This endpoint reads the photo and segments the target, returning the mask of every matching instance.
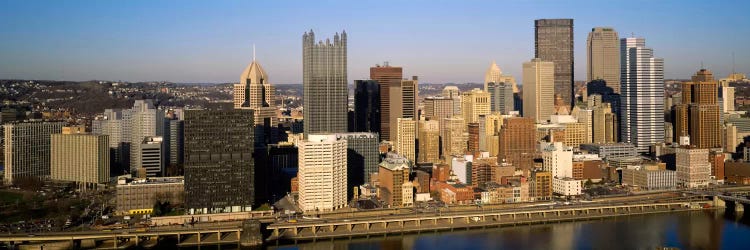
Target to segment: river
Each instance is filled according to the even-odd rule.
[[[552,224],[509,227],[477,230],[431,233],[415,235],[379,237],[367,239],[341,240],[319,242],[296,245],[269,246],[268,249],[278,250],[359,249],[416,249],[420,250],[437,249],[652,249],[665,247],[681,249],[750,249],[750,213],[736,215],[732,212],[714,211],[692,211],[671,213],[617,217],[605,220],[568,222]]]

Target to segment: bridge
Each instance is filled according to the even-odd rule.
[[[729,195],[715,190],[706,189],[708,190],[704,190],[686,191],[684,193],[695,195],[699,195],[707,197],[711,197],[713,200],[713,205],[717,207],[727,207],[733,208],[735,212],[744,212],[744,206],[750,206],[750,199],[746,196],[749,192],[733,192],[733,195]],[[728,203],[730,203],[728,207]]]
[[[4,242],[14,246],[18,245],[47,246],[51,248],[62,249],[94,248],[103,249],[122,249],[143,247],[147,248],[155,246],[161,241],[168,239],[176,243],[178,247],[185,247],[207,245],[223,245],[227,244],[247,246],[263,244],[259,234],[260,224],[254,226],[247,223],[234,223],[217,225],[207,227],[167,229],[154,230],[145,228],[107,232],[98,231],[86,232],[59,233],[39,235],[18,235],[0,236],[0,242]]]
[[[273,231],[267,242],[286,240],[297,242],[302,241],[313,241],[327,239],[361,237],[368,237],[372,235],[383,235],[428,232],[462,229],[481,228],[541,223],[545,223],[580,220],[585,219],[599,219],[625,215],[657,213],[672,211],[684,211],[701,209],[701,206],[691,206],[691,202],[670,202],[666,203],[658,203],[623,205],[599,205],[575,206],[563,208],[539,208],[496,211],[476,211],[430,215],[393,216],[393,218],[381,218],[342,220],[329,221],[323,220],[304,221],[295,223],[289,222],[270,224],[267,229]]]

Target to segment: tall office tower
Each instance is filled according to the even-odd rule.
[[[491,157],[497,157],[499,149],[499,139],[498,134],[500,129],[503,122],[503,117],[498,113],[495,113],[481,117],[480,118],[480,133],[484,133],[480,137],[480,150],[488,151]]]
[[[509,114],[510,112],[515,110],[514,97],[513,87],[509,84],[503,83],[496,83],[492,82],[488,84],[487,88],[490,95],[491,111],[500,113],[505,114]]]
[[[478,89],[474,89],[467,92],[462,93],[461,101],[462,105],[462,113],[464,120],[466,124],[471,123],[475,123],[479,121],[479,115],[486,115],[491,113],[490,108],[490,95],[488,92]]]
[[[547,171],[551,172],[553,177],[562,179],[567,177],[568,178],[573,178],[573,165],[572,161],[573,157],[573,152],[572,148],[566,147],[562,142],[556,142],[545,146],[542,152],[543,164],[543,171]]]
[[[607,83],[602,80],[593,80],[588,82],[586,88],[589,99],[591,95],[599,95],[600,97],[598,100],[599,103],[609,103],[612,109],[613,113],[619,116],[620,112],[619,110],[621,105],[621,95],[614,92],[614,89],[607,85]],[[593,104],[589,104],[589,108],[593,106]],[[590,102],[592,100],[587,100]]]
[[[381,99],[379,86],[377,81],[371,80],[355,80],[355,87],[354,99],[355,111],[355,123],[354,132],[364,132],[381,133],[381,107],[380,103]]]
[[[554,93],[561,95],[566,105],[571,106],[574,102],[575,96],[573,92],[574,76],[574,47],[573,24],[573,19],[540,19],[535,21],[535,58],[554,63]],[[526,76],[523,77],[525,82]]]
[[[721,92],[721,96],[722,108],[723,112],[727,113],[728,112],[735,111],[735,87],[722,87],[720,88]]]
[[[303,117],[304,134],[337,133],[347,132],[348,91],[347,68],[347,35],[345,31],[340,34],[336,33],[332,43],[328,38],[324,44],[321,40],[316,44],[314,32],[312,31],[303,35],[303,96],[304,108]]]
[[[278,136],[274,134],[277,124],[275,101],[275,88],[270,84],[268,75],[253,55],[252,61],[242,72],[240,78],[239,83],[234,85],[234,109],[253,109],[255,132],[254,138],[256,148],[264,148],[269,144],[274,144],[278,142]],[[304,63],[310,63],[306,57]],[[322,65],[326,62],[320,62]],[[326,83],[317,83],[321,85]]]
[[[617,116],[612,112],[611,107],[609,103],[604,103],[593,107],[592,131],[593,137],[593,143],[604,144],[609,143],[613,143],[617,142],[617,135],[616,131],[617,121]]]
[[[708,160],[709,150],[705,149],[687,148],[684,147],[675,149],[677,182],[684,187],[690,188],[707,187],[710,181],[711,169],[711,165]]]
[[[453,100],[453,102],[454,112],[453,110],[454,115],[458,115],[462,113],[461,108],[461,93],[459,89],[455,86],[447,86],[443,89],[442,94],[443,96],[449,98]]]
[[[571,116],[575,117],[575,119],[583,126],[584,134],[585,132],[583,143],[591,143],[593,140],[593,110],[588,108],[581,108],[576,105],[571,112]],[[572,146],[571,144],[567,146]]]
[[[454,113],[454,105],[453,107],[454,100],[449,97],[441,96],[436,97],[429,97],[425,98],[424,102],[424,115],[426,119],[438,121],[440,130],[440,137],[444,139],[447,135],[445,134],[447,130],[446,120],[444,119],[453,117],[455,115],[460,115],[460,113]]]
[[[346,140],[347,144],[347,191],[352,192],[353,188],[369,182],[372,174],[377,173],[380,156],[378,149],[379,141],[377,133],[357,132],[353,133],[342,133],[336,134],[337,140]],[[351,193],[348,196],[349,199],[355,195]]]
[[[499,133],[499,144],[498,163],[506,162],[521,169],[527,170],[533,168],[533,160],[536,150],[535,123],[533,118],[527,117],[509,117],[504,120]]]
[[[401,80],[401,96],[402,114],[400,118],[412,118],[415,120],[419,120],[418,113],[418,76],[412,76],[412,80]]]
[[[142,164],[138,171],[140,176],[144,175],[144,174],[139,171],[145,171],[145,176],[148,177],[158,177],[163,176],[165,163],[165,147],[163,137],[157,136],[150,136],[144,138],[140,146],[141,150],[140,154]]]
[[[620,138],[623,142],[633,144],[637,147],[639,152],[648,152],[651,145],[664,142],[664,98],[663,59],[653,57],[653,49],[645,47],[645,38],[622,38],[621,43],[621,111],[620,128],[621,134]]]
[[[184,121],[179,119],[170,119],[166,121],[168,127],[165,131],[164,140],[167,145],[165,148],[168,158],[166,164],[171,165],[179,165],[183,164],[184,154]],[[181,175],[183,174],[175,173],[177,175]]]
[[[141,156],[141,143],[145,137],[162,135],[159,131],[162,126],[165,113],[155,108],[152,100],[136,100],[132,108],[128,110],[123,110],[123,118],[126,122],[123,131],[125,135],[129,135],[130,159],[130,168],[131,172],[142,167]]]
[[[504,75],[494,60],[488,69],[485,74],[484,91],[491,92],[489,89],[489,84],[492,83],[498,84],[503,83],[512,89],[512,93],[518,93],[519,91],[514,77],[510,75]]]
[[[109,182],[110,172],[110,166],[109,135],[99,135],[86,133],[84,127],[62,127],[62,134],[52,134],[50,144],[51,156],[50,160],[51,168],[51,180],[75,182],[82,188],[94,188],[99,184],[105,184]]]
[[[440,159],[440,123],[436,120],[420,120],[418,127],[419,132],[418,139],[419,137],[418,156],[418,163],[438,163]]]
[[[408,192],[403,192],[404,190],[403,185],[409,182],[410,166],[408,159],[389,152],[379,167],[378,177],[380,181],[380,199],[392,206],[397,207],[403,206],[410,203],[409,200],[414,198],[408,197]]]
[[[620,47],[618,34],[612,27],[594,27],[588,35],[587,44],[587,83],[599,79],[604,80],[607,86],[613,89],[614,93],[620,93]]]
[[[444,118],[444,122],[446,126],[444,131],[442,133],[444,136],[441,138],[442,142],[442,153],[443,159],[450,159],[449,155],[450,156],[464,155],[467,146],[466,142],[467,142],[466,126],[463,118],[459,116],[455,116],[451,118]]]
[[[393,67],[387,64],[382,66],[378,65],[370,68],[370,79],[377,81],[379,85],[380,95],[380,130],[381,128],[380,135],[381,140],[385,140],[394,141],[396,132],[396,122],[395,118],[401,117],[402,113],[401,104],[400,87],[403,76],[403,69],[400,67]]]
[[[718,148],[722,147],[721,132],[721,109],[718,99],[718,82],[714,79],[712,74],[709,70],[701,69],[692,78],[692,82],[686,82],[682,84],[682,102],[674,107],[674,119],[676,131],[675,136],[679,137],[689,135],[691,145],[700,148]]]
[[[250,210],[255,198],[254,165],[253,153],[254,149],[253,110],[247,109],[233,109],[227,107],[207,110],[186,110],[184,114],[185,190],[186,198],[185,203],[192,213],[207,213],[245,211]]]
[[[2,125],[4,132],[4,147],[5,167],[4,182],[6,185],[15,183],[14,181],[26,178],[37,178],[46,179],[50,177],[51,171],[51,167],[50,163],[51,153],[50,139],[52,134],[57,134],[61,133],[64,122],[36,121],[28,122],[13,122]]]
[[[347,206],[347,141],[337,139],[335,134],[309,134],[307,140],[298,142],[299,157],[298,184],[299,191],[298,206],[303,211],[332,211]]]
[[[416,146],[415,144],[416,140],[415,136],[417,131],[417,121],[411,118],[397,118],[397,138],[395,142],[395,150],[398,154],[402,155],[412,162],[412,163],[416,163]]]
[[[127,121],[123,119],[123,112],[119,109],[105,109],[103,115],[95,120],[92,121],[92,134],[109,135],[109,140],[110,160],[111,174],[118,175],[123,174],[125,169],[129,170],[130,157],[129,140],[130,135],[124,133],[125,124]]]
[[[479,123],[477,122],[471,122],[473,123],[468,123],[467,128],[468,131],[467,150],[470,153],[478,153],[480,149],[479,148],[479,142],[480,134]]]
[[[535,122],[540,123],[548,120],[550,116],[555,113],[555,108],[552,101],[556,92],[555,77],[555,64],[550,61],[544,61],[541,59],[536,58],[523,64],[523,116],[533,118]]]

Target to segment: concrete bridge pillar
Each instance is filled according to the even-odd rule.
[[[600,210],[600,214],[604,214],[604,209],[602,208],[598,209]]]
[[[117,249],[118,247],[118,237],[115,236],[113,239],[114,249]]]
[[[744,212],[744,204],[743,204],[739,202],[735,202],[735,206],[734,211],[737,212]]]
[[[371,226],[371,223],[365,223],[365,226],[366,230],[370,230]]]
[[[316,235],[317,233],[317,226],[313,225],[312,228],[313,235]]]
[[[200,244],[201,242],[201,234],[199,231],[197,234],[197,240],[198,238],[197,243]]]
[[[329,226],[330,232],[334,232],[335,230],[335,226],[333,225],[331,225]]]
[[[449,223],[452,225],[454,222],[454,218],[452,217],[449,218]]]
[[[556,211],[556,214],[559,218],[560,214],[560,211],[558,211],[560,210]]]
[[[726,207],[726,202],[717,196],[714,196],[713,199],[713,206],[716,207]]]
[[[348,224],[347,227],[348,231],[351,232],[354,226],[353,224]]]
[[[298,235],[298,228],[296,227],[291,228],[293,229],[293,235],[296,236]]]
[[[278,228],[274,228],[276,229],[273,229],[272,236],[277,237],[279,236],[279,232]]]

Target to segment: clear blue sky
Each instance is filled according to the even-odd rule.
[[[656,56],[665,58],[666,78],[688,78],[703,64],[722,78],[732,70],[732,51],[736,56],[736,70],[750,74],[750,1],[669,1],[647,0],[611,1],[339,1],[75,1],[3,0],[0,6],[0,79],[99,80],[198,82],[235,82],[252,57],[252,43],[256,44],[258,59],[270,76],[271,84],[301,83],[301,35],[312,28],[319,40],[345,29],[349,36],[349,81],[368,78],[370,66],[385,61],[404,68],[405,76],[418,75],[423,82],[481,82],[490,62],[495,59],[502,70],[520,79],[521,64],[533,57],[533,20],[541,18],[573,18],[575,27],[575,79],[585,79],[585,43],[587,34],[594,26],[612,26],[624,37],[632,34],[646,38],[647,46],[654,48]]]

